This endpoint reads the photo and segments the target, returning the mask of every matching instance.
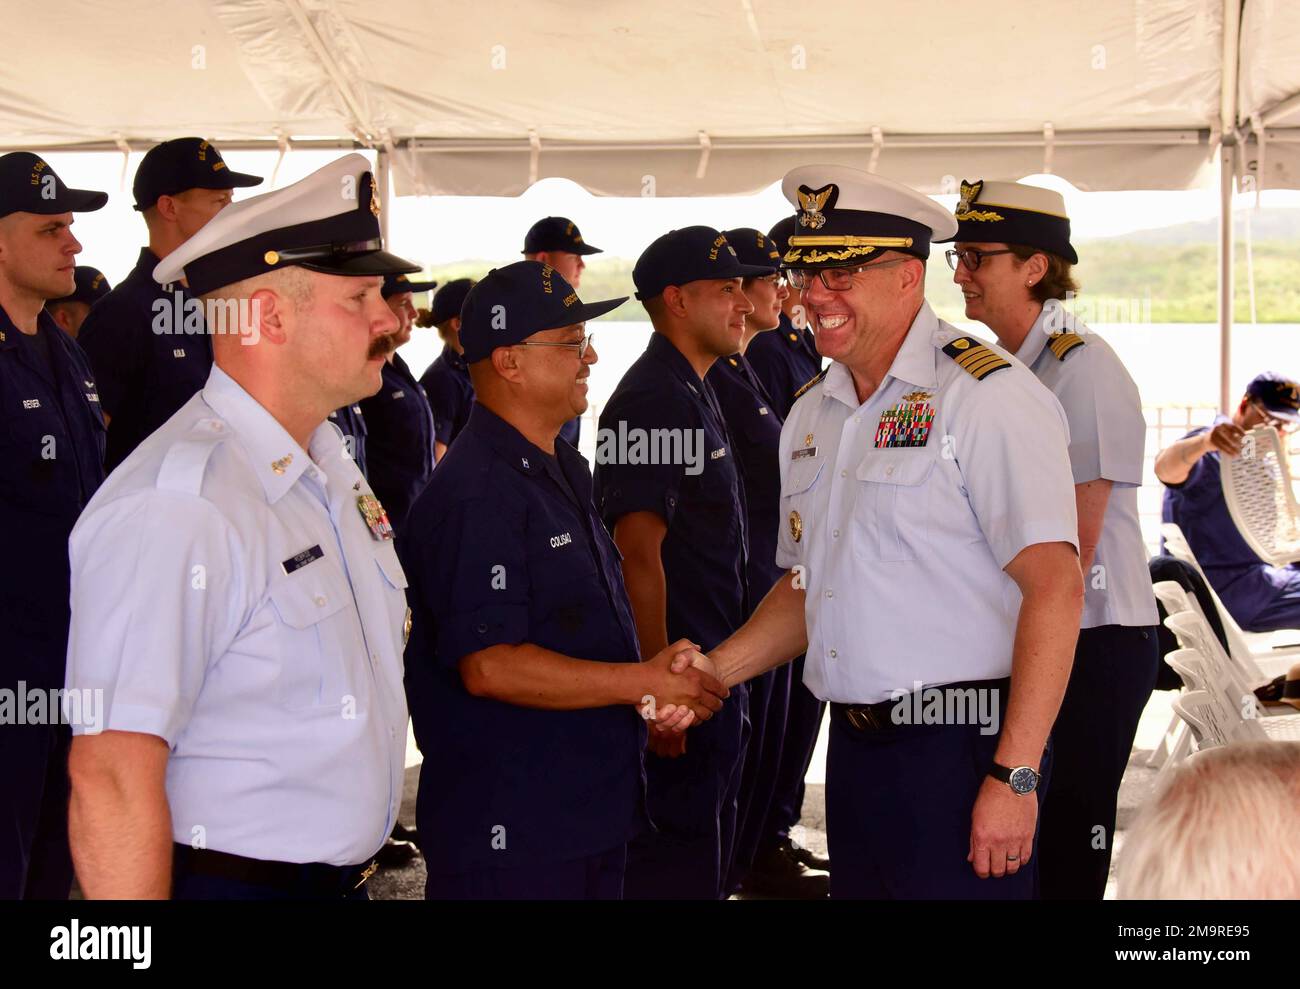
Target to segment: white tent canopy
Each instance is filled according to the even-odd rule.
[[[1224,398],[1231,295],[1231,193],[1234,185],[1300,188],[1300,3],[1289,0],[1043,0],[1030,4],[974,4],[960,0],[822,0],[813,4],[783,0],[447,0],[63,0],[37,8],[1,0],[6,8],[5,58],[0,59],[0,150],[142,149],[169,137],[200,134],[226,147],[360,146],[378,149],[380,177],[400,194],[516,195],[540,178],[563,175],[598,194],[680,196],[748,193],[767,187],[792,166],[816,160],[857,164],[933,193],[956,191],[957,180],[1056,172],[1083,190],[1190,188],[1219,180],[1222,203],[1220,320],[1224,335]]]
[[[869,166],[933,192],[951,191],[952,178],[1056,172],[1083,189],[1184,188],[1206,182],[1222,135],[1247,147],[1240,170],[1265,169],[1266,188],[1300,184],[1300,4],[1277,0],[1045,0],[1031,5],[925,0],[889,3],[830,0],[811,5],[780,0],[661,0],[657,3],[489,0],[432,4],[413,0],[67,0],[33,12],[8,0],[6,59],[0,62],[0,144],[7,148],[144,147],[168,137],[199,133],[226,145],[331,138],[395,151],[393,178],[399,193],[515,195],[539,177],[563,175],[602,195],[642,195],[651,175],[657,195],[710,195],[756,191],[812,157]]]

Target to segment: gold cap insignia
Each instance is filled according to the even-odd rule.
[[[271,250],[264,253],[264,261],[267,265],[274,266],[279,262],[279,256],[277,252],[273,250]]]
[[[789,523],[791,535],[793,539],[797,544],[801,539],[803,528],[802,518],[797,510],[792,510],[789,517]]]
[[[822,211],[837,192],[837,188],[833,183],[816,190],[810,189],[806,186],[800,186],[797,192],[800,209],[798,219],[799,225],[811,229],[820,229],[826,223],[826,218]]]
[[[1003,216],[991,210],[972,210],[972,205],[977,202],[984,183],[980,180],[972,183],[962,182],[960,188],[960,199],[954,214],[955,218],[961,221],[997,221],[1004,220]]]
[[[374,174],[370,173],[369,180],[371,193],[370,210],[377,219],[380,215],[381,203]]]

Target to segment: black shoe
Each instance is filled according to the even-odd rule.
[[[787,837],[782,844],[788,845],[795,858],[810,869],[829,872],[830,866],[830,860],[815,853],[805,846],[797,844],[791,839]]]
[[[415,828],[408,829],[399,823],[395,823],[390,836],[393,840],[401,842],[408,842],[418,845],[418,836]]]
[[[784,898],[805,900],[826,899],[829,895],[829,876],[827,872],[810,868],[801,861],[794,847],[788,840],[760,851],[743,883],[744,893]]]
[[[398,841],[388,838],[375,857],[379,865],[384,868],[395,868],[407,865],[413,861],[418,855],[418,849],[413,843],[405,841]]]

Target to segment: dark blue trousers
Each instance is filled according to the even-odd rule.
[[[727,882],[729,893],[738,888],[751,867],[765,832],[777,787],[786,735],[786,727],[791,681],[791,664],[785,664],[750,680],[749,717],[751,725],[739,791],[736,848]]]
[[[1139,719],[1155,685],[1159,662],[1156,627],[1103,626],[1081,630],[1070,680],[1053,732],[1054,778],[1044,803],[1039,845],[1040,890],[1043,899],[1103,899],[1112,853],[1119,786],[1128,762]]]
[[[67,833],[69,787],[67,765],[70,731],[67,725],[6,725],[0,726],[0,773],[4,790],[0,805],[0,899],[33,899],[66,900],[74,878]]]
[[[979,879],[967,858],[970,848],[971,815],[977,795],[991,767],[999,735],[982,735],[980,725],[905,725],[865,732],[853,728],[840,716],[832,714],[830,729],[827,774],[828,845],[832,861],[831,896],[837,899],[1032,899],[1036,893],[1037,854],[1012,877]],[[1046,785],[1050,771],[1050,747],[1040,766]]]
[[[729,893],[725,885],[735,847],[737,797],[742,777],[747,728],[748,688],[740,684],[710,721],[687,730],[686,755],[667,759],[646,752],[647,813],[655,827],[629,842],[624,895],[625,899],[721,899]]]
[[[326,898],[315,891],[298,890],[258,884],[230,878],[212,876],[174,870],[173,879],[172,900],[304,901],[325,899],[343,901],[369,901],[367,885]]]
[[[801,819],[805,790],[804,783],[816,745],[825,711],[825,703],[813,695],[803,683],[804,658],[800,656],[791,663],[791,682],[787,711],[785,732],[771,805],[766,823],[762,826],[759,847],[774,845],[788,837],[790,831]]]
[[[544,863],[532,866],[480,870],[458,874],[429,873],[426,883],[426,900],[617,900],[623,898],[624,877],[627,857],[625,844],[604,852],[561,863]]]

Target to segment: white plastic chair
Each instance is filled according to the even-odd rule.
[[[1202,577],[1217,611],[1229,645],[1229,657],[1241,672],[1243,678],[1252,688],[1261,686],[1280,674],[1284,674],[1300,653],[1300,644],[1276,647],[1272,644],[1275,633],[1246,633],[1232,616],[1206,577],[1179,527],[1171,522],[1160,526],[1166,549],[1169,554],[1193,567]],[[1199,602],[1195,596],[1188,596],[1192,609],[1201,614]]]
[[[1191,691],[1176,696],[1173,701],[1174,710],[1189,728],[1193,739],[1193,751],[1226,745],[1226,739],[1218,721],[1216,706],[1210,694],[1204,691]]]
[[[1244,435],[1241,455],[1220,457],[1220,474],[1224,497],[1230,514],[1242,538],[1260,559],[1276,567],[1284,567],[1300,559],[1300,515],[1278,432],[1270,426],[1260,424]]]
[[[1190,749],[1190,738],[1186,724],[1175,712],[1160,741],[1146,761],[1147,768],[1159,769],[1171,761],[1177,762],[1186,756]],[[1153,584],[1153,591],[1168,616],[1190,610],[1192,606],[1189,596],[1182,586],[1174,581],[1158,581]]]

